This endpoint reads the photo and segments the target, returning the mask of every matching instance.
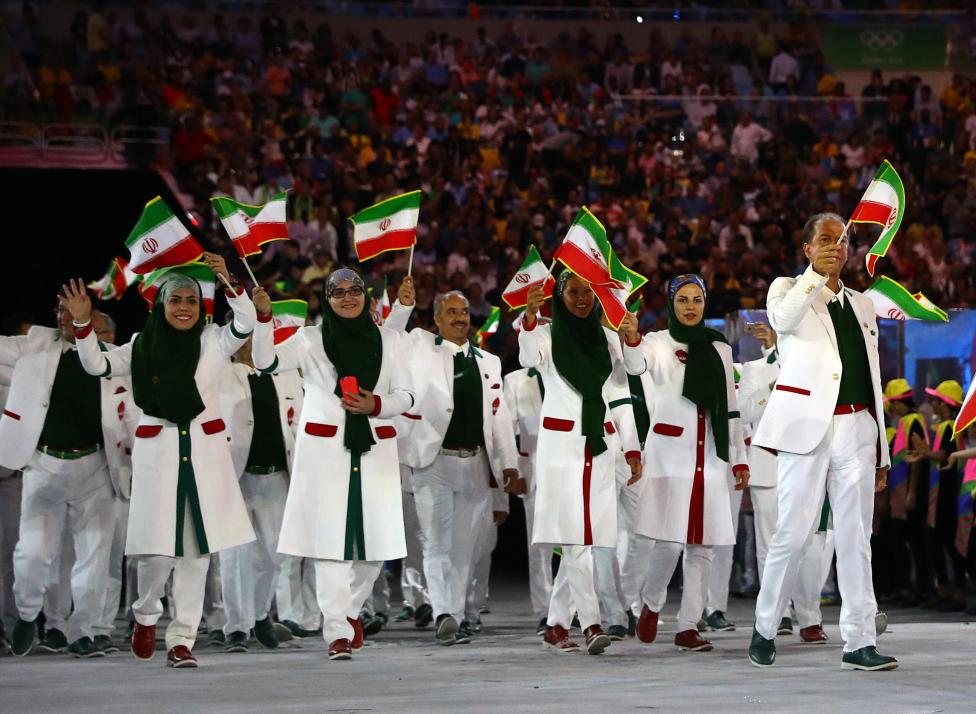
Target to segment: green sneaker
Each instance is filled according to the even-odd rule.
[[[722,632],[729,631],[734,631],[736,628],[735,624],[727,619],[724,612],[717,610],[705,617],[705,622],[712,631]]]
[[[29,654],[35,643],[37,631],[37,625],[36,621],[29,622],[18,618],[12,634],[11,645],[11,652],[16,656],[25,656]]]
[[[775,641],[771,639],[767,639],[761,636],[754,628],[749,649],[749,658],[751,663],[756,667],[765,668],[773,666],[776,654]]]
[[[880,671],[897,669],[898,665],[897,658],[881,655],[875,646],[867,646],[852,652],[844,652],[842,658],[842,670]]]
[[[404,605],[400,613],[395,616],[395,622],[403,622],[412,621],[414,618],[414,609],[409,605]]]
[[[278,647],[279,641],[273,624],[269,616],[256,622],[253,629],[255,637],[261,645],[268,649],[274,649]]]
[[[51,628],[47,630],[44,638],[37,646],[40,650],[51,653],[63,653],[67,651],[69,644],[63,632],[56,628]]]
[[[783,617],[777,629],[777,635],[789,635],[793,633],[793,625],[791,617]]]

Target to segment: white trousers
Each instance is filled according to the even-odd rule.
[[[124,580],[126,575],[124,554],[126,539],[129,509],[129,502],[116,498],[114,503],[113,514],[113,524],[114,528],[110,550],[108,574],[104,608],[100,619],[93,629],[96,635],[110,636],[114,628],[115,621],[119,613]],[[135,600],[131,591],[127,594],[130,601]]]
[[[391,591],[390,584],[390,574],[384,562],[374,581],[370,592],[367,597],[362,609],[371,614],[381,613],[385,614],[389,612]]]
[[[713,546],[713,559],[710,571],[709,577],[705,611],[710,614],[716,611],[727,612],[731,575],[733,565],[734,545]],[[737,533],[743,492],[735,490],[734,484],[730,484],[730,501],[733,527]]]
[[[19,531],[22,478],[19,472],[14,473],[0,466],[0,619],[9,634],[13,631],[18,615],[13,593],[14,574],[13,565],[14,550],[19,538]]]
[[[667,588],[679,560],[684,551],[683,568],[683,582],[681,603],[678,615],[678,632],[695,629],[703,611],[709,574],[714,552],[713,546],[688,544],[648,539],[653,541],[648,572],[641,594],[642,601],[651,611],[660,613],[667,601]]]
[[[600,624],[600,608],[595,589],[594,574],[593,547],[580,545],[561,545],[562,555],[556,578],[552,590],[547,621],[548,626],[559,625],[568,631],[571,627],[574,611],[578,615],[581,628],[584,631],[591,626]]]
[[[316,590],[318,601],[323,617],[323,638],[328,645],[339,639],[353,640],[354,630],[347,618],[354,620],[359,617],[360,611],[370,592],[383,566],[383,561],[345,561],[317,559],[314,563]]]
[[[414,494],[403,490],[402,495],[402,502],[407,553],[401,564],[401,591],[403,595],[404,604],[416,609],[421,605],[430,602],[423,573],[423,549],[422,534],[416,508]],[[411,478],[409,468],[401,465],[401,478]]]
[[[492,555],[497,543],[497,527],[494,522],[494,514],[489,505],[482,523],[476,542],[473,568],[466,598],[465,611],[465,619],[471,622],[477,622],[481,607],[487,607],[489,595],[489,584]]]
[[[804,547],[819,520],[825,492],[829,495],[832,510],[837,559],[838,583],[842,599],[840,628],[847,652],[874,645],[876,637],[875,622],[876,605],[872,582],[870,539],[873,514],[877,426],[869,411],[835,416],[822,442],[808,454],[778,453],[778,515],[777,526],[766,557],[761,589],[756,605],[756,628],[760,635],[768,639],[775,637],[778,622],[790,597],[794,593]]]
[[[180,644],[192,650],[197,636],[197,629],[202,618],[204,594],[210,559],[209,555],[174,557],[156,555],[138,557],[137,568],[139,597],[132,607],[136,621],[143,626],[155,625],[163,612],[161,599],[165,592],[168,579],[172,573],[171,605],[170,610],[172,618],[166,630],[165,639],[167,651]]]
[[[413,470],[412,481],[416,508],[423,535],[424,557],[424,573],[435,618],[447,613],[460,623],[464,618],[467,591],[473,565],[478,529],[491,505],[487,459],[482,451],[478,456],[463,458],[441,454],[429,467]]]
[[[288,488],[287,474],[283,471],[265,475],[252,474],[245,471],[240,478],[240,486],[255,532],[256,540],[221,552],[219,556],[221,585],[226,622],[223,627],[224,633],[240,632],[249,633],[255,623],[268,617],[274,595],[274,587],[278,579],[284,556],[277,552],[278,539],[281,528]]]
[[[629,465],[620,458],[617,469],[618,483],[618,537],[617,556],[620,574],[619,587],[624,607],[638,617],[642,607],[640,592],[647,575],[653,544],[651,539],[635,535],[633,529],[641,493],[646,484],[645,478],[630,486],[625,483],[630,477]]]
[[[281,566],[275,593],[278,620],[294,622],[304,629],[315,631],[321,627],[321,614],[316,600],[315,585],[314,560],[295,556],[284,556]]]
[[[822,573],[822,560],[826,545],[827,534],[813,532],[803,548],[795,586],[781,617],[790,617],[789,601],[792,601],[798,625],[800,629],[821,623],[820,597],[823,582]],[[774,533],[777,517],[778,488],[750,488],[750,494],[753,506],[756,538],[757,562],[760,579],[762,578],[768,549]]]
[[[64,627],[69,642],[85,636],[93,637],[93,627],[101,617],[104,606],[110,549],[113,529],[112,514],[114,499],[104,452],[100,452],[74,460],[62,460],[37,452],[24,470],[19,539],[14,554],[14,597],[21,619],[34,621],[43,606],[45,590],[55,576],[53,572],[66,526],[77,554],[71,570],[71,598],[74,608]]]
[[[527,494],[523,498],[526,523],[530,600],[534,616],[539,620],[547,616],[552,595],[553,582],[552,571],[552,546],[543,544],[533,544],[532,539],[533,533],[535,494]]]

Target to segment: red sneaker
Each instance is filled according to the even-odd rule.
[[[363,648],[364,640],[364,634],[362,624],[360,618],[353,619],[347,617],[347,620],[354,630],[354,634],[350,644],[353,651],[358,651]]]
[[[569,634],[565,629],[558,625],[547,627],[543,639],[543,647],[554,651],[560,654],[577,653],[581,650],[576,642],[569,638]]]
[[[155,655],[156,639],[156,625],[142,625],[135,621],[131,642],[131,648],[135,657],[141,660],[147,661],[152,659]]]
[[[659,613],[651,611],[646,604],[644,605],[641,612],[636,628],[636,633],[639,640],[645,643],[653,643],[656,639],[659,617]]]
[[[183,645],[177,645],[169,650],[167,657],[167,666],[175,668],[194,668],[198,667],[198,662],[189,649]]]
[[[597,624],[589,627],[583,632],[586,638],[587,654],[592,655],[597,655],[603,653],[611,643],[609,636],[604,632],[601,626]]]
[[[343,638],[333,641],[330,645],[328,655],[330,660],[347,660],[352,658],[352,648],[350,640]]]
[[[821,625],[817,624],[805,628],[801,628],[799,632],[802,644],[825,644],[829,639],[825,633]]]
[[[710,651],[714,648],[711,642],[701,637],[696,629],[689,629],[676,634],[674,641],[674,645],[679,649],[685,651]]]

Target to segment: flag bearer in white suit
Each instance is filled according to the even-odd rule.
[[[288,489],[288,472],[292,463],[295,441],[295,429],[302,407],[303,396],[301,376],[298,371],[264,374],[254,369],[250,339],[236,354],[230,369],[225,371],[221,391],[222,411],[231,436],[231,454],[257,538],[255,542],[224,551],[220,555],[221,587],[227,622],[224,628],[227,652],[247,652],[248,633],[253,629],[258,641],[269,650],[278,646],[278,640],[269,613],[284,557],[279,554],[277,546]]]
[[[135,402],[142,411],[132,450],[133,471],[126,555],[138,557],[137,573],[139,598],[133,605],[135,620],[131,649],[137,658],[149,661],[155,654],[155,626],[163,611],[161,600],[171,573],[174,616],[166,630],[167,665],[178,668],[197,667],[192,651],[202,613],[210,554],[255,540],[254,534],[238,483],[229,448],[229,437],[220,410],[220,383],[232,355],[245,343],[255,324],[255,307],[240,288],[226,294],[235,319],[224,327],[206,324],[200,285],[187,276],[173,275],[162,284],[143,330],[127,344],[109,352],[100,352],[89,321],[91,305],[79,282],[66,288],[64,303],[74,317],[81,362],[87,372],[107,379],[131,374]],[[203,259],[214,272],[230,280],[222,257],[207,253]],[[270,313],[270,299],[259,287],[254,294],[262,310]]]
[[[840,628],[844,642],[843,669],[881,670],[897,668],[897,659],[880,655],[876,649],[875,602],[872,581],[870,538],[872,527],[874,491],[884,487],[890,463],[884,429],[878,347],[878,331],[872,302],[864,296],[843,286],[839,277],[849,255],[844,222],[835,214],[817,214],[808,220],[803,230],[804,252],[811,265],[797,278],[776,278],[767,296],[767,315],[779,338],[781,372],[752,442],[778,452],[778,521],[765,563],[749,657],[755,666],[772,666],[775,660],[774,637],[788,598],[793,595],[803,549],[820,515],[825,491],[829,497],[833,516],[838,578],[842,601]]]
[[[533,468],[537,447],[545,388],[539,370],[523,368],[509,373],[504,379],[504,396],[517,436],[519,470],[526,483],[526,491],[522,497],[525,514],[528,546],[530,602],[534,615],[539,621],[536,631],[536,635],[544,635],[547,626],[546,621],[552,589],[552,546],[533,543],[533,533],[536,486]]]
[[[742,490],[748,483],[749,473],[737,407],[731,349],[722,334],[703,325],[706,296],[704,281],[697,275],[679,275],[668,284],[669,312],[668,330],[647,334],[641,342],[634,315],[626,317],[624,356],[629,374],[650,372],[653,392],[649,412],[650,429],[645,444],[647,478],[633,532],[654,541],[647,578],[641,592],[643,606],[636,630],[639,639],[647,644],[656,638],[659,613],[666,600],[667,586],[679,559],[684,551],[682,599],[674,645],[686,651],[710,651],[713,645],[699,635],[696,625],[702,614],[714,545],[733,545],[736,539],[730,504],[733,489]]]
[[[13,554],[14,597],[19,616],[12,635],[12,653],[23,656],[29,653],[36,639],[36,619],[43,605],[46,586],[58,577],[52,570],[67,526],[77,556],[71,570],[71,596],[75,607],[66,624],[69,651],[76,657],[96,657],[105,654],[94,643],[94,627],[101,618],[105,600],[113,525],[114,494],[127,490],[131,471],[125,448],[127,444],[124,398],[132,385],[122,376],[102,382],[84,372],[68,310],[58,307],[59,328],[32,327],[26,336],[0,337],[0,364],[13,368],[9,393],[0,423],[0,461],[6,468],[23,470],[19,540]],[[104,316],[95,313],[94,326],[103,336],[110,330]],[[94,350],[105,349],[93,333],[91,340]]]
[[[323,636],[329,647],[329,659],[345,660],[362,647],[363,637],[359,614],[385,561],[404,557],[405,549],[396,430],[391,419],[412,407],[415,396],[401,385],[403,348],[396,332],[377,326],[371,317],[363,278],[351,269],[338,269],[329,276],[324,288],[322,325],[303,328],[292,338],[276,346],[271,360],[261,359],[261,350],[272,344],[271,323],[259,323],[255,336],[255,364],[265,372],[303,370],[306,397],[299,422],[294,461],[278,548],[281,553],[315,559],[316,596],[323,614]]]
[[[602,653],[610,644],[610,638],[603,631],[594,578],[593,547],[615,548],[618,541],[615,463],[624,457],[630,466],[632,484],[640,478],[640,451],[618,335],[601,325],[601,313],[590,285],[564,269],[558,278],[551,325],[538,325],[537,315],[544,299],[541,285],[531,289],[519,339],[521,365],[539,370],[546,390],[535,460],[536,498],[532,542],[562,547],[561,573],[564,568],[589,655]],[[580,650],[568,635],[574,615],[565,598],[557,597],[554,587],[543,646],[562,654]]]
[[[424,570],[436,624],[435,637],[444,646],[469,642],[473,632],[459,625],[464,621],[466,600],[477,543],[478,528],[492,508],[490,485],[492,474],[499,476],[507,491],[519,493],[525,488],[517,469],[517,455],[511,420],[503,396],[500,359],[469,344],[470,317],[467,299],[460,292],[450,292],[436,297],[433,312],[439,335],[418,328],[410,332],[404,347],[411,358],[427,365],[425,394],[410,411],[415,422],[412,435],[400,459],[413,469],[412,480],[415,504],[423,533]],[[403,333],[415,300],[411,281],[406,279],[385,325]]]

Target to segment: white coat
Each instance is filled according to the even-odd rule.
[[[46,419],[50,396],[62,352],[73,348],[65,342],[59,329],[34,326],[26,336],[0,337],[0,364],[13,368],[9,393],[0,423],[0,464],[12,470],[18,470],[26,466],[35,452]],[[115,493],[126,500],[129,496],[131,476],[131,462],[129,457],[135,426],[139,413],[132,400],[130,380],[126,376],[114,375],[100,382],[101,400],[101,422],[106,461]],[[100,343],[93,337],[95,349],[115,349]]]
[[[772,386],[778,378],[780,368],[776,349],[764,350],[765,356],[742,364],[738,395],[738,403],[743,425],[744,441],[747,447],[750,470],[749,488],[771,488],[777,486],[776,455],[763,448],[751,443],[755,428],[761,418],[772,392]]]
[[[639,456],[640,450],[619,339],[616,333],[603,329],[612,363],[611,375],[604,384],[602,394],[606,408],[605,439],[607,451],[587,459],[586,440],[581,431],[582,397],[558,372],[552,359],[551,326],[536,322],[531,330],[523,328],[519,335],[520,364],[540,371],[545,387],[541,424],[535,456],[536,497],[532,542],[562,545],[586,545],[616,547],[618,537],[617,520],[616,461],[627,456]]]
[[[230,358],[246,341],[255,323],[255,307],[245,295],[227,298],[234,312],[234,323],[225,326],[209,325],[203,330],[195,380],[204,408],[189,424],[188,433],[182,435],[177,425],[162,418],[142,414],[136,429],[132,457],[133,479],[125,555],[175,555],[177,514],[177,490],[180,461],[180,440],[183,435],[190,440],[189,456],[199,500],[201,516],[207,543],[207,552],[213,553],[252,541],[255,537],[238,483],[229,448],[230,437],[221,413],[220,387],[223,374],[230,366]],[[92,332],[77,341],[82,364],[89,373],[113,378],[131,374],[132,351],[135,337],[127,344],[106,352],[100,351]]]
[[[396,431],[391,418],[411,408],[415,396],[400,384],[403,348],[398,334],[383,327],[379,328],[382,340],[382,362],[379,376],[373,392],[379,399],[379,412],[369,418],[375,444],[360,457],[358,467],[344,443],[345,411],[335,389],[340,376],[326,354],[319,326],[307,326],[281,344],[273,346],[271,321],[258,323],[252,349],[253,363],[264,371],[286,372],[300,368],[304,377],[305,397],[299,421],[289,490],[278,547],[280,553],[319,559],[377,561],[399,559],[406,555]],[[346,547],[347,521],[359,515],[347,511],[350,487],[355,485],[354,476],[361,482],[364,553],[349,553]]]
[[[623,348],[627,369],[630,374],[650,373],[652,384],[649,402],[650,428],[644,447],[644,475],[647,480],[641,495],[634,526],[635,533],[654,539],[682,543],[708,545],[733,545],[736,529],[731,518],[731,467],[748,466],[738,413],[731,349],[726,343],[713,343],[725,367],[729,420],[729,462],[721,461],[716,452],[710,415],[682,395],[688,346],[673,339],[667,330],[646,334],[639,346]],[[699,506],[693,499],[696,483],[701,483],[703,499]]]
[[[842,368],[834,327],[827,306],[834,293],[826,287],[827,277],[815,273],[811,266],[797,278],[777,278],[770,287],[767,299],[767,314],[770,324],[777,333],[781,372],[753,440],[757,444],[774,450],[802,454],[809,453],[821,443],[832,421],[839,391]],[[886,441],[878,346],[878,330],[873,302],[858,292],[843,287],[844,299],[850,301],[861,327],[869,363],[874,400],[871,405],[878,429],[877,466],[882,467],[891,465]]]
[[[231,439],[231,455],[238,478],[243,474],[250,451],[253,434],[254,420],[251,389],[248,377],[258,371],[243,363],[235,361],[224,373],[221,388],[221,408]],[[287,464],[290,469],[293,459],[296,429],[303,402],[302,380],[298,371],[273,373],[272,377],[278,400],[279,416]]]
[[[520,475],[526,480],[526,493],[532,496],[535,492],[535,481],[532,465],[537,448],[541,420],[543,396],[540,386],[541,376],[529,375],[529,369],[523,368],[507,374],[503,381],[503,391],[506,404],[517,440],[520,470]]]

